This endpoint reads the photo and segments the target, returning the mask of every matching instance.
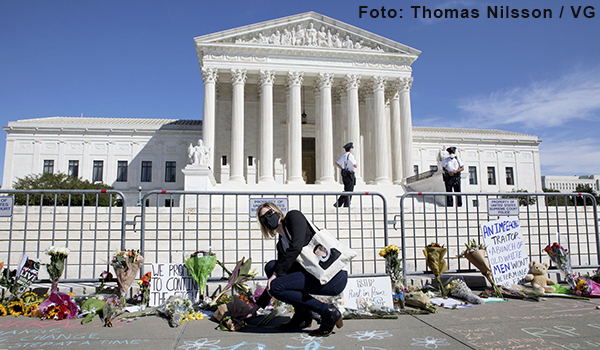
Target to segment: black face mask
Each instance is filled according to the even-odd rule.
[[[280,217],[278,213],[277,213],[273,211],[271,212],[267,212],[265,215],[261,216],[260,221],[265,227],[266,228],[270,230],[275,230],[279,224]]]

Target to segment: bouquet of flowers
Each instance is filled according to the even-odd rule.
[[[579,296],[590,297],[600,297],[600,285],[593,280],[580,277],[575,278],[576,284],[576,288],[574,289],[574,293]]]
[[[404,282],[402,274],[402,260],[398,257],[400,249],[395,245],[389,245],[382,249],[378,254],[385,259],[385,263],[386,273],[390,276],[394,293],[394,302],[399,304],[400,308],[404,308],[404,302],[403,298],[404,290]]]
[[[100,276],[101,283],[99,287],[97,289],[97,293],[101,293],[105,291],[105,284],[108,282],[112,281],[113,277],[112,273],[110,271],[106,271],[106,270],[102,272]]]
[[[190,300],[186,298],[172,296],[166,301],[164,303],[157,307],[158,312],[169,319],[169,323],[171,327],[177,327],[181,325],[186,319],[190,315],[194,313],[194,309]]]
[[[46,265],[48,273],[50,277],[51,283],[51,293],[57,292],[58,288],[58,282],[64,270],[65,261],[70,251],[67,247],[61,247],[51,246],[45,250],[45,254],[50,255],[50,263]]]
[[[139,250],[132,250],[134,249],[126,251],[118,251],[112,259],[111,264],[115,271],[117,277],[118,293],[122,296],[126,295],[142,265],[143,258]]]
[[[493,288],[495,293],[495,296],[499,298],[503,298],[502,294],[493,279],[491,270],[488,264],[487,259],[485,255],[485,245],[477,243],[473,238],[469,244],[465,243],[466,250],[461,253],[460,256],[465,258],[480,271],[483,276],[489,281]]]
[[[135,297],[136,300],[140,302],[143,307],[148,306],[149,299],[150,293],[150,288],[151,272],[146,272],[142,277],[141,279],[137,281],[137,282],[140,287]]]
[[[431,313],[435,313],[438,311],[437,307],[432,304],[430,299],[428,295],[421,291],[417,291],[415,292],[407,293],[405,301],[407,305],[417,307],[423,310],[427,311]]]
[[[213,270],[216,264],[217,260],[215,254],[211,252],[199,251],[193,253],[189,258],[185,260],[185,264],[189,272],[194,278],[198,284],[199,288],[199,294],[203,297],[206,290],[207,279]]]
[[[40,298],[36,293],[32,292],[27,292],[21,297],[20,301],[23,305],[24,309],[23,316],[31,316],[38,317],[40,316],[39,311]]]
[[[475,295],[462,279],[453,279],[448,285],[448,294],[453,297],[461,299],[473,304],[482,304],[485,302],[481,298]]]
[[[122,299],[116,296],[112,296],[106,301],[103,307],[102,312],[102,316],[104,320],[104,327],[113,327],[113,322],[114,318],[123,312],[124,303]]]
[[[229,280],[227,284],[217,296],[213,295],[212,300],[208,307],[213,307],[218,304],[219,299],[224,295],[231,290],[232,294],[236,292],[249,298],[251,298],[252,294],[249,288],[244,283],[253,279],[256,274],[256,271],[250,271],[252,260],[243,258],[236,264],[235,268],[231,273],[221,262],[217,261],[224,271],[230,274]]]
[[[438,285],[439,290],[442,297],[446,296],[446,293],[443,287],[443,283],[441,282],[440,275],[444,273],[448,268],[445,259],[447,249],[437,243],[430,243],[425,248],[423,252],[426,258],[426,263],[428,267],[432,272],[436,278]]]
[[[551,245],[546,246],[544,249],[548,254],[550,258],[556,265],[565,275],[565,278],[570,287],[574,290],[577,288],[577,284],[575,281],[575,276],[572,270],[570,261],[568,251],[557,243],[556,242]]]
[[[39,304],[39,308],[42,318],[47,319],[61,320],[64,319],[72,319],[77,317],[78,311],[77,305],[71,298],[70,294],[59,292],[52,292],[45,301]]]

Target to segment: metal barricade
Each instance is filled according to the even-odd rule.
[[[67,246],[71,251],[66,260],[64,272],[61,282],[92,282],[99,281],[99,276],[104,269],[110,271],[109,265],[112,255],[116,250],[125,248],[126,234],[125,228],[126,218],[126,198],[120,191],[112,190],[0,190],[0,198],[12,200],[13,209],[10,216],[0,217],[0,230],[5,236],[6,244],[0,245],[0,261],[4,261],[7,268],[16,269],[24,253],[31,258],[36,258],[43,262],[49,261],[49,257],[42,253],[51,246]],[[41,268],[37,282],[48,282],[49,278],[46,269]]]
[[[387,244],[387,206],[385,197],[379,193],[367,192],[224,192],[149,191],[142,199],[140,249],[144,255],[146,263],[183,263],[191,253],[201,250],[211,250],[224,265],[233,268],[242,257],[251,258],[259,277],[265,277],[264,270],[265,263],[276,258],[276,240],[264,240],[249,200],[270,201],[287,200],[288,210],[298,209],[319,228],[326,228],[340,240],[358,253],[347,270],[354,275],[373,275],[385,273],[384,260],[378,257],[379,250]],[[351,208],[338,208],[332,207],[339,195],[353,195]],[[227,277],[218,265],[213,272],[213,278]]]
[[[487,209],[487,201],[491,198],[515,198],[519,200],[519,217],[521,230],[532,261],[550,261],[543,248],[556,241],[568,250],[573,268],[596,268],[599,264],[600,241],[599,236],[597,206],[595,198],[587,193],[527,193],[523,192],[497,193],[459,193],[463,201],[463,207],[449,207],[445,206],[447,193],[443,192],[409,192],[400,197],[401,239],[404,275],[426,273],[427,267],[422,251],[427,244],[436,242],[445,246],[448,250],[447,256],[448,272],[460,272],[477,271],[464,259],[460,259],[459,255],[469,241],[474,238],[478,243],[483,243],[479,225],[490,221],[499,220],[499,216],[489,216]]]

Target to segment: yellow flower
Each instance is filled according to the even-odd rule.
[[[25,309],[24,316],[31,316],[31,314],[34,310],[38,309],[39,305],[38,303],[34,303],[30,305]]]
[[[24,306],[28,306],[32,304],[40,302],[39,301],[39,297],[36,293],[32,292],[26,292],[21,298],[21,302],[22,302]]]
[[[3,317],[7,315],[8,313],[6,307],[2,304],[0,304],[0,317]]]
[[[47,319],[54,319],[54,317],[58,314],[59,310],[60,310],[58,306],[56,306],[52,308],[48,310],[47,309],[46,315]]]
[[[17,316],[18,315],[20,315],[24,313],[24,304],[19,301],[14,301],[9,304],[8,309],[9,314]]]

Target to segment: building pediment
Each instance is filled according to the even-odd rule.
[[[275,49],[279,48],[289,50],[297,49],[303,51],[308,49],[328,51],[332,50],[353,53],[372,53],[395,54],[405,56],[412,56],[416,59],[420,51],[405,45],[323,15],[313,12],[308,12],[301,14],[295,15],[223,31],[195,38],[196,45],[199,50],[203,47],[218,46],[228,46],[251,47],[255,49]]]

